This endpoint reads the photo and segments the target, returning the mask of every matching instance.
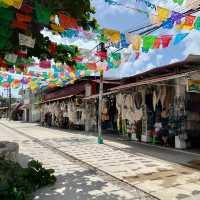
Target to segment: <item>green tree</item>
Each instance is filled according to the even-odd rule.
[[[89,30],[96,29],[98,25],[96,19],[91,16],[95,13],[95,9],[91,5],[91,0],[24,0],[23,5],[29,6],[33,8],[33,13],[31,13],[32,19],[28,30],[22,30],[17,28],[13,29],[10,28],[13,21],[15,17],[16,13],[20,13],[25,14],[20,10],[18,10],[13,7],[4,8],[1,3],[0,12],[0,29],[1,27],[0,36],[0,56],[4,57],[5,53],[10,53],[23,48],[19,46],[19,39],[18,37],[19,33],[25,34],[30,36],[36,39],[35,48],[32,49],[28,48],[28,56],[30,57],[34,56],[40,59],[50,59],[55,58],[56,61],[65,62],[69,64],[74,64],[73,59],[78,54],[78,50],[75,46],[70,46],[67,48],[62,45],[59,45],[55,54],[51,55],[49,51],[49,47],[51,43],[49,38],[42,36],[41,32],[45,27],[51,30],[50,25],[48,22],[49,18],[58,14],[61,13],[72,18],[77,19],[77,24],[85,30]],[[8,33],[12,33],[10,37],[8,37]],[[38,15],[42,18],[38,20]],[[5,43],[5,45],[2,44]]]

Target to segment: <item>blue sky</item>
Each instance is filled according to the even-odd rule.
[[[111,71],[106,74],[107,76],[116,77],[131,76],[145,71],[149,69],[183,60],[190,54],[200,54],[200,32],[196,31],[192,31],[181,43],[175,46],[171,45],[170,48],[165,49],[153,50],[148,53],[143,53],[138,60],[135,60],[130,48],[130,57],[128,62],[122,65],[116,70]],[[96,8],[96,12],[95,16],[101,26],[107,28],[112,28],[124,32],[150,24],[149,18],[144,15],[139,13],[120,6],[111,6],[104,2],[104,0],[93,0],[93,4]],[[174,5],[173,0],[151,0],[151,2],[161,6],[169,8],[169,9],[182,12],[187,10],[187,8],[183,6]],[[136,0],[115,0],[117,1],[133,7],[140,7],[141,9],[141,4],[136,2]],[[178,32],[173,30],[168,31],[160,29],[159,31],[152,33],[156,35],[173,33],[174,35]],[[200,13],[196,14],[200,16]]]

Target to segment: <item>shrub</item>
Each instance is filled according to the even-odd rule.
[[[33,160],[28,163],[28,167],[26,168],[21,167],[20,164],[11,161],[1,160],[0,161],[0,199],[3,200],[31,200],[33,197],[32,193],[38,189],[45,186],[56,183],[56,177],[53,175],[54,171],[53,169],[45,169],[40,162]]]

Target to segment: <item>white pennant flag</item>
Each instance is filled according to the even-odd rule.
[[[25,46],[30,48],[34,48],[35,44],[35,39],[32,38],[32,37],[24,35],[24,34],[19,33],[19,43],[21,46]]]
[[[15,64],[17,60],[17,55],[15,54],[6,54],[5,56],[5,60],[10,63]]]

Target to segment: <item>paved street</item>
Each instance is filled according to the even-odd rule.
[[[182,199],[187,200],[200,200],[200,171],[180,165],[163,159],[159,159],[158,156],[149,155],[136,150],[135,153],[133,147],[129,148],[128,144],[107,140],[105,141],[105,145],[98,145],[96,137],[89,135],[80,134],[68,131],[43,128],[33,124],[10,122],[3,120],[1,123],[0,135],[1,140],[8,140],[17,141],[20,145],[20,152],[22,156],[20,160],[23,163],[31,158],[37,159],[43,162],[48,167],[52,167],[56,169],[56,174],[58,178],[57,184],[52,188],[43,189],[36,199],[91,199],[145,199],[146,194],[135,189],[134,186],[163,200],[178,200]],[[183,161],[187,162],[190,156],[186,154],[186,160],[183,154],[181,154]],[[180,153],[169,151],[175,156],[179,156]],[[119,180],[129,183],[124,186]]]

